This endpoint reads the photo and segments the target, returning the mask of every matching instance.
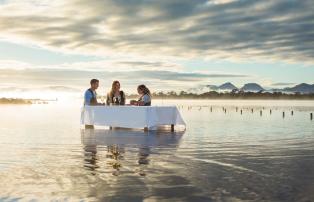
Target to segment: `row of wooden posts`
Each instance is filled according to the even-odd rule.
[[[263,114],[263,111],[265,108],[263,107],[261,111],[260,109],[260,116],[264,115]],[[227,113],[227,109],[224,107],[222,107],[223,112],[226,113]],[[282,117],[285,118],[286,114],[284,110],[282,113]],[[310,120],[313,120],[313,113],[310,113]],[[194,106],[195,107],[199,108],[200,111],[204,106]],[[193,106],[187,106],[188,110],[191,110]],[[210,107],[210,112],[214,111],[213,110],[213,108],[211,105]],[[294,112],[292,109],[291,111],[291,116],[295,115],[294,114]],[[254,113],[254,109],[252,107],[251,109],[251,113]],[[243,113],[243,109],[240,109],[241,116]],[[239,110],[238,106],[237,108],[236,106],[236,112],[240,111]],[[270,108],[269,113],[272,114],[272,109],[271,110]],[[183,106],[179,106],[179,108],[183,108]]]

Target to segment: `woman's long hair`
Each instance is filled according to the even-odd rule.
[[[141,90],[144,94],[149,94],[147,95],[151,96],[151,92],[150,91],[146,86],[142,84],[143,85],[139,85],[137,89]]]
[[[114,80],[116,81],[113,81],[112,86],[110,93],[110,97],[113,97],[115,92],[115,87],[117,83],[121,86],[119,81],[118,80]]]

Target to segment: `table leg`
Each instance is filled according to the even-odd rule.
[[[94,125],[85,125],[85,129],[94,129]]]
[[[174,124],[171,124],[171,132],[174,132]]]

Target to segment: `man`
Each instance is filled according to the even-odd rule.
[[[91,87],[90,88],[86,90],[84,97],[84,105],[98,105],[97,98],[96,90],[99,86],[99,80],[95,79],[92,79],[90,82]]]
[[[84,105],[98,105],[97,98],[96,90],[99,86],[99,80],[95,79],[92,79],[90,82],[91,87],[85,91],[84,98]],[[85,125],[85,129],[94,129],[94,125]]]

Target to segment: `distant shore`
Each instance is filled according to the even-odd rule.
[[[222,93],[214,91],[203,93],[202,94],[188,93],[183,91],[179,93],[173,91],[164,93],[163,92],[153,93],[152,96],[153,99],[164,100],[168,99],[169,100],[210,100],[314,100],[314,93],[310,94],[303,94],[297,93],[291,94],[287,94],[279,92],[270,93],[268,92],[251,92],[231,93],[233,92],[226,93]],[[21,104],[25,105],[36,104],[47,104],[52,101],[55,102],[59,99],[51,100],[33,99],[11,98],[6,98],[2,97],[4,98],[0,98],[0,104]],[[127,99],[138,99],[138,95],[133,94],[131,95],[126,95]],[[98,98],[101,99],[101,96]]]
[[[24,104],[28,105],[33,104],[48,104],[48,102],[44,100],[36,99],[29,99],[13,98],[0,98],[0,104]]]
[[[249,92],[231,93],[233,92],[227,93],[221,93],[214,91],[212,91],[200,94],[188,93],[183,91],[178,94],[177,93],[172,91],[173,92],[162,93],[164,92],[155,93],[151,94],[154,99],[226,99],[231,100],[229,99],[242,100],[314,100],[314,94],[303,94],[297,93],[291,94],[287,94],[279,92],[270,93],[268,92]],[[135,99],[139,96],[137,95],[129,95],[128,98],[131,99]]]

